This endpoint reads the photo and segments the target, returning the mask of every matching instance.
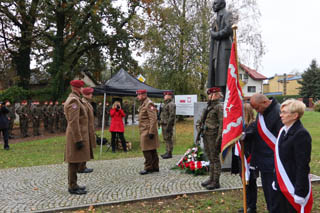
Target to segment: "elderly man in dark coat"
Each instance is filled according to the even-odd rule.
[[[67,120],[66,141],[65,152],[65,160],[68,164],[68,183],[69,187],[68,190],[70,194],[86,194],[85,187],[77,185],[77,173],[80,163],[85,162],[90,160],[90,149],[88,115],[87,110],[85,106],[80,97],[81,92],[81,88],[84,86],[84,82],[80,80],[74,80],[70,82],[72,91],[65,102],[64,108],[64,112]]]
[[[137,90],[137,97],[141,104],[139,108],[139,118],[138,116],[139,121],[140,143],[141,148],[143,152],[145,159],[145,164],[144,169],[139,173],[142,175],[148,174],[154,172],[159,172],[159,160],[157,150],[159,147],[159,143],[157,125],[157,113],[156,108],[152,101],[147,97],[147,90]]]
[[[210,52],[210,56],[209,67],[207,88],[216,87],[221,87],[224,96],[225,94],[225,90],[227,78],[227,73],[232,44],[232,14],[224,8],[227,6],[225,0],[214,0],[213,7],[214,12],[216,12],[217,16],[212,26],[211,35]]]
[[[8,121],[7,115],[9,112],[9,111],[6,107],[4,103],[0,103],[0,133],[1,131],[3,136],[4,142],[4,148],[5,150],[9,150],[8,139],[8,135],[9,119]]]

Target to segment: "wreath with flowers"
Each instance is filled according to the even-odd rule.
[[[204,154],[200,147],[201,146],[195,146],[197,147],[190,148],[186,151],[183,157],[177,162],[176,167],[184,171],[189,174],[199,175],[203,175],[208,173],[209,169],[209,161],[204,161]]]

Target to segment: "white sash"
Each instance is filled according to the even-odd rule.
[[[258,132],[260,136],[273,151],[274,151],[275,147],[276,140],[277,140],[275,136],[267,129],[264,119],[264,118],[259,112],[258,117],[258,122],[257,126],[258,128]]]

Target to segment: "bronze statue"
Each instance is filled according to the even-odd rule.
[[[213,5],[213,11],[217,13],[217,16],[213,23],[212,28],[210,33],[211,37],[210,48],[210,56],[208,77],[207,88],[216,87],[221,87],[223,94],[225,95],[226,84],[227,80],[227,73],[232,44],[232,37],[233,33],[232,26],[232,14],[226,10],[226,4],[225,0],[214,0]]]

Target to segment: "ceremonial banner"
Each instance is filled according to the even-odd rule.
[[[238,74],[238,70],[235,47],[235,42],[233,42],[232,47],[227,77],[226,94],[224,104],[223,127],[222,137],[221,152],[221,159],[223,162],[229,150],[232,146],[240,137],[242,133],[243,129],[243,111],[242,96],[243,98],[242,90],[239,83]]]

